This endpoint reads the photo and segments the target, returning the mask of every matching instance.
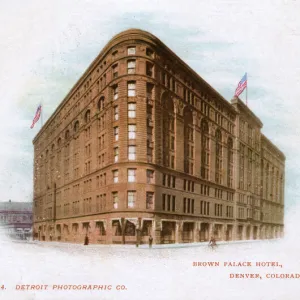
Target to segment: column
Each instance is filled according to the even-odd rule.
[[[193,242],[196,243],[200,241],[200,226],[201,222],[194,222],[194,227],[193,238]]]
[[[254,228],[251,224],[250,227],[250,240],[253,240],[253,235],[254,231],[253,233],[254,229]]]
[[[161,244],[161,237],[162,225],[162,221],[158,219],[153,221],[154,224],[153,229],[154,234],[153,235],[153,244]]]
[[[106,223],[105,221],[106,225],[103,226],[105,226],[106,234],[106,244],[112,244],[112,234],[113,236],[112,227],[112,221],[111,219],[107,219]]]
[[[181,243],[182,241],[182,236],[183,222],[181,221],[176,221],[175,237],[175,243]]]

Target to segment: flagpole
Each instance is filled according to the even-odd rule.
[[[248,73],[246,73],[247,75],[246,74],[247,78],[246,76],[247,83],[246,88],[246,106],[248,106]]]
[[[40,105],[41,105],[41,129],[43,125],[43,108],[42,101]]]

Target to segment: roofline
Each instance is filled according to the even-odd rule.
[[[263,139],[273,147],[274,147],[276,151],[278,151],[280,155],[281,155],[285,162],[286,158],[286,157],[282,151],[272,142],[271,142],[269,138],[267,138],[262,132],[261,136],[262,134],[262,139]]]
[[[158,38],[152,34],[146,31],[138,29],[129,29],[115,35],[112,39],[111,38],[108,42],[84,72],[79,78],[49,118],[36,135],[33,139],[33,143],[35,143],[37,139],[44,131],[49,125],[55,116],[76,91],[84,80],[96,66],[96,64],[102,57],[106,55],[108,51],[120,42],[122,42],[127,39],[140,39],[146,41],[150,41],[156,43],[156,45],[161,47],[172,55],[180,65],[188,70],[194,77],[208,88],[212,92],[230,109],[232,113],[236,113],[236,112],[227,100],[197,73],[178,56]],[[136,36],[139,35],[139,37]]]
[[[231,105],[237,104],[238,105],[242,108],[242,110],[252,117],[255,121],[260,127],[261,128],[263,127],[263,123],[262,122],[249,108],[239,97],[233,97],[235,98],[231,99]]]

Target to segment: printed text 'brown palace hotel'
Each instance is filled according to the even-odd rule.
[[[34,239],[76,242],[82,243],[87,233],[92,243],[146,243],[151,233],[155,243],[205,242],[212,235],[221,240],[277,238],[283,235],[284,197],[284,175],[285,155],[261,133],[262,123],[246,105],[236,98],[228,102],[157,38],[151,34],[140,30],[128,30],[117,35],[109,42],[75,85],[34,139]]]

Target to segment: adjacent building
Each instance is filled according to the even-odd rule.
[[[7,202],[0,202],[0,230],[5,234],[12,238],[17,239],[28,239],[32,237],[32,227],[33,223],[32,212],[32,202],[13,202],[10,200]]]
[[[145,243],[152,234],[155,243],[171,243],[207,241],[212,234],[220,240],[276,238],[282,236],[284,223],[284,179],[285,155],[261,133],[263,123],[239,98],[233,98],[230,103],[225,99],[156,37],[145,31],[133,29],[118,34],[105,47],[74,86],[34,139],[34,238],[47,241],[51,240],[82,243],[87,234],[91,243]]]

